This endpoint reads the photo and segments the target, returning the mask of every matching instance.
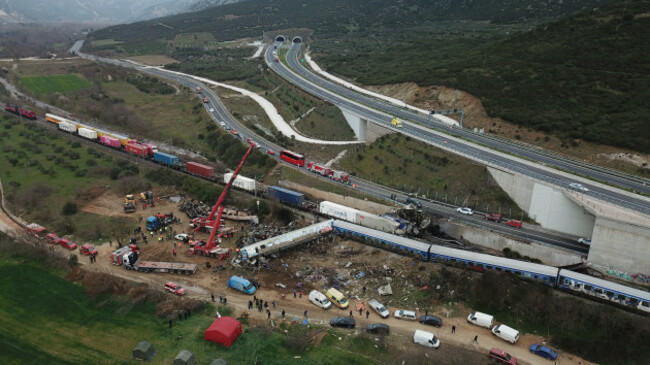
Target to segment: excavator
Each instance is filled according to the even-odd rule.
[[[141,192],[140,195],[140,201],[147,204],[152,207],[154,207],[155,206],[154,201],[154,197],[152,192],[151,191],[147,191],[145,192]]]
[[[207,242],[202,240],[196,241],[190,243],[190,254],[193,255],[195,253],[206,256],[217,257],[221,259],[225,258],[232,249],[219,248],[215,242],[218,238],[224,235],[224,231],[220,228],[221,224],[221,219],[224,209],[223,203],[232,185],[252,150],[256,147],[256,143],[251,142],[249,147],[221,194],[211,211],[208,217],[195,218],[192,222],[195,228],[195,232],[201,229],[210,229],[210,235]],[[215,213],[217,215],[215,220]]]

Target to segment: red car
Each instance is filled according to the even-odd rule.
[[[500,222],[502,218],[502,215],[500,214],[495,213],[491,214],[487,214],[485,217],[486,220],[488,220],[496,222]]]
[[[70,250],[73,250],[77,248],[77,244],[68,239],[64,238],[63,238],[58,241],[58,242],[60,245]]]
[[[185,295],[185,288],[174,282],[168,282],[164,284],[165,291],[166,290],[171,293],[181,296]]]
[[[80,251],[83,255],[87,256],[98,253],[97,249],[92,245],[88,244],[85,244],[81,246]]]
[[[271,155],[275,155],[275,152],[271,150],[267,150],[267,154]]]
[[[511,226],[511,227],[522,228],[522,222],[518,220],[509,220],[504,224]]]
[[[511,365],[516,365],[518,364],[518,360],[506,352],[502,350],[494,348],[492,348],[488,356],[489,358],[497,361],[498,362]]]
[[[45,240],[47,243],[54,244],[58,244],[60,240],[60,237],[53,233],[51,233],[45,236]]]

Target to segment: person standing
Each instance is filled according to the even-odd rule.
[[[212,292],[211,296],[212,302],[215,302],[215,296]]]
[[[285,315],[286,313],[284,309],[283,309],[281,313],[282,317],[282,319],[285,319]]]
[[[359,308],[359,313],[361,317],[363,313],[363,308]]]
[[[370,314],[369,310],[366,310],[366,319],[370,318],[369,317],[369,312]]]
[[[478,345],[478,335],[475,335],[473,342],[474,343]]]
[[[353,313],[351,309],[349,313],[351,318],[353,318]]]
[[[266,311],[267,313],[267,319],[270,319],[271,314],[270,310],[267,309]]]
[[[307,318],[308,316],[308,312],[306,309],[304,312],[304,317]]]
[[[455,333],[456,327],[455,325],[452,325],[452,331],[451,332],[452,334]]]

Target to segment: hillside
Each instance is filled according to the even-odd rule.
[[[397,38],[404,39],[405,34],[383,35],[375,41],[387,45],[379,51],[368,48],[363,40],[349,40],[336,44],[330,41],[316,42],[313,48],[319,63],[331,71],[353,79],[362,84],[380,85],[411,81],[423,85],[443,85],[461,89],[478,96],[491,116],[499,117],[522,126],[558,135],[567,146],[579,144],[580,140],[628,148],[643,152],[650,152],[650,130],[647,119],[650,109],[646,101],[650,99],[650,57],[646,49],[650,32],[649,4],[646,0],[619,1],[501,40],[490,39],[485,36],[475,39],[470,48],[434,36],[413,34],[410,41],[396,42]]]

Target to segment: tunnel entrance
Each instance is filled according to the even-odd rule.
[[[293,43],[302,43],[302,41],[301,37],[297,36],[293,38]]]
[[[281,35],[278,35],[275,39],[276,42],[284,42],[285,40],[285,36]]]

